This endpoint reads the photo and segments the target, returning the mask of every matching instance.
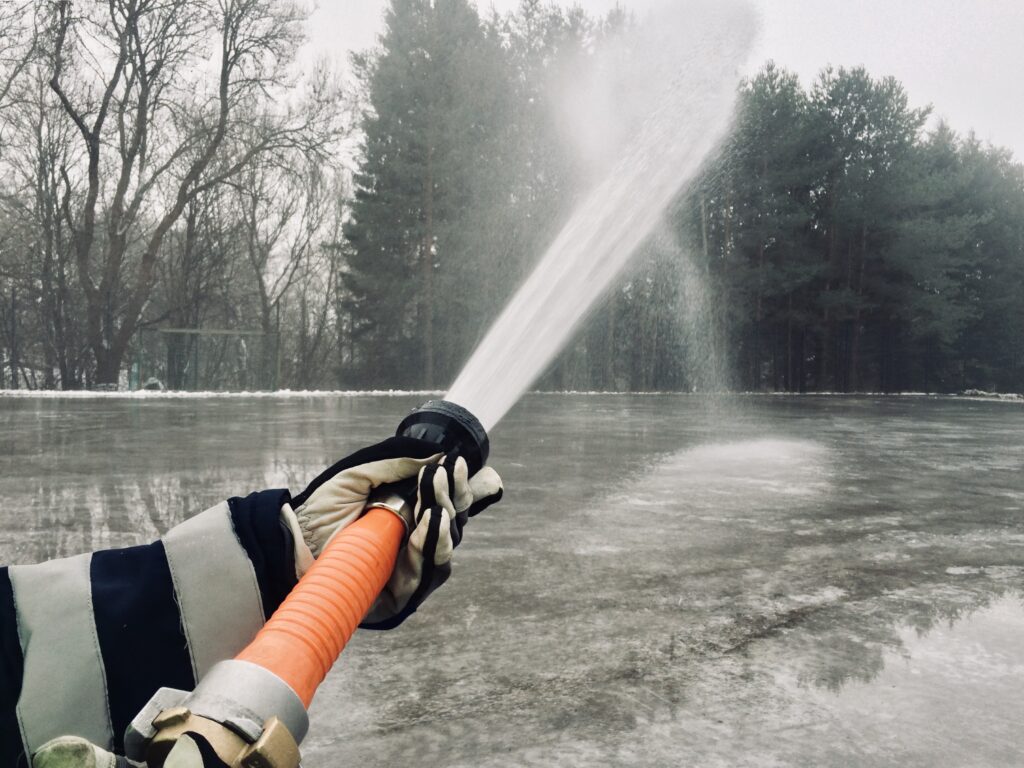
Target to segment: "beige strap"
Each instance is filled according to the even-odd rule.
[[[216,662],[232,658],[248,644],[265,622],[259,586],[251,561],[234,533],[228,502],[223,502],[171,529],[163,541],[197,682]]]
[[[92,606],[90,572],[91,554],[27,566],[13,566],[8,570],[13,588],[24,661],[23,686],[17,709],[23,741],[30,754],[52,739],[70,732],[106,749],[111,748],[113,733],[108,705],[105,671],[97,637]]]

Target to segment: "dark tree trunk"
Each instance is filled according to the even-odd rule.
[[[807,333],[805,327],[801,327],[799,335],[799,340],[797,362],[797,390],[802,394],[806,393],[806,337]]]
[[[614,294],[608,304],[607,315],[607,323],[604,347],[604,385],[607,390],[612,391],[616,389],[615,351],[616,315],[616,303]],[[649,339],[640,339],[641,351],[641,387],[645,386],[647,382],[646,357],[645,352]]]
[[[787,315],[786,338],[786,368],[784,384],[786,391],[790,392],[794,391],[793,346],[794,341],[793,334],[793,321],[792,317],[793,307],[793,303],[792,294],[790,293],[787,299]]]
[[[424,188],[424,220],[425,230],[423,239],[421,263],[423,290],[420,305],[420,317],[422,325],[423,351],[423,385],[428,389],[434,386],[434,292],[434,246],[433,217],[434,195],[433,160],[433,146],[427,149],[427,164]]]
[[[867,228],[866,224],[861,228],[860,259],[857,270],[856,287],[857,305],[854,312],[852,335],[850,340],[848,365],[849,375],[849,389],[855,392],[860,385],[859,369],[859,353],[862,334],[862,314],[860,302],[864,292],[864,279],[866,260],[867,238]]]
[[[19,352],[18,347],[17,306],[17,288],[12,284],[10,295],[10,304],[9,327],[8,332],[10,357],[9,361],[11,385],[11,389],[18,389]]]

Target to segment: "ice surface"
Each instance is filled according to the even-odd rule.
[[[1021,765],[1024,696],[1024,410],[998,402],[937,398],[740,397],[717,403],[694,396],[533,396],[520,403],[493,433],[493,461],[507,480],[507,499],[471,523],[451,581],[399,630],[357,634],[315,701],[304,765],[587,766],[850,766]],[[423,395],[391,397],[0,399],[0,558],[10,564],[145,541],[225,496],[282,484],[297,489],[333,459],[390,432]]]

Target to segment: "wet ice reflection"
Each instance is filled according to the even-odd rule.
[[[510,490],[504,503],[471,523],[451,582],[397,633],[359,633],[315,701],[306,766],[387,765],[413,761],[462,766],[533,765],[1019,765],[1024,739],[1010,726],[1024,709],[1020,602],[1024,570],[1024,409],[1012,404],[930,399],[741,398],[715,402],[694,397],[532,396],[493,432],[494,461]],[[340,455],[387,434],[418,398],[361,398],[291,400],[0,402],[0,493],[0,558],[25,563],[99,547],[142,542],[226,496],[281,484],[296,489]]]
[[[1019,765],[1023,754],[1020,731],[1024,702],[1024,659],[1020,650],[1024,633],[1024,605],[1020,592],[1011,592],[948,616],[936,616],[933,622],[896,625],[885,643],[865,658],[863,642],[824,646],[821,652],[834,660],[821,666],[835,668],[835,659],[852,650],[846,674],[830,675],[779,672],[778,685],[811,720],[801,727],[811,730],[821,742],[823,755],[831,753],[836,763],[851,750],[865,763],[912,765]]]

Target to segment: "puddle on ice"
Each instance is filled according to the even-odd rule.
[[[952,621],[942,621],[923,633],[909,626],[898,629],[900,648],[885,651],[881,667],[871,679],[852,679],[833,689],[782,676],[778,681],[794,700],[813,712],[809,725],[835,745],[845,743],[851,755],[883,757],[895,765],[1021,765],[1024,761],[1020,743],[1021,718],[1024,711],[1024,600],[1020,594],[1009,594],[995,599],[987,606]]]

